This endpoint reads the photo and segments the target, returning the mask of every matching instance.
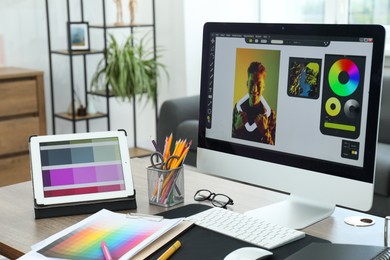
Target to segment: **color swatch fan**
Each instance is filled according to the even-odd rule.
[[[80,222],[64,230],[33,246],[33,250],[41,255],[51,258],[78,259],[91,260],[104,259],[104,255],[100,244],[104,241],[113,259],[130,259],[139,252],[158,238],[183,221],[179,218],[175,219],[149,220],[139,217],[134,217],[124,214],[116,213],[106,210],[101,210]]]

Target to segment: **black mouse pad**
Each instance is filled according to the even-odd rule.
[[[253,247],[254,245],[240,240],[217,233],[195,225],[171,241],[151,255],[148,259],[156,259],[170,247],[176,240],[180,240],[182,246],[169,258],[173,260],[180,259],[222,259],[231,252],[242,247]],[[283,259],[294,253],[313,242],[331,243],[328,241],[305,234],[305,238],[299,240],[273,250],[271,250],[274,255],[266,259]],[[210,208],[209,206],[200,204],[191,204],[182,207],[167,211],[163,213],[159,214],[167,218],[171,218],[184,217],[192,215]]]

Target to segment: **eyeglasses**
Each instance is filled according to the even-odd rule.
[[[211,201],[212,204],[217,207],[226,208],[227,205],[232,205],[234,204],[232,199],[229,197],[223,194],[216,194],[206,189],[202,189],[200,190],[199,190],[195,193],[194,198],[195,201],[204,201],[208,200]]]

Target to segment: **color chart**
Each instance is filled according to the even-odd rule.
[[[177,224],[179,220],[175,219],[170,220],[166,219],[159,221],[150,221],[139,218],[129,218],[124,214],[116,213],[106,210],[102,210],[95,214],[92,219],[80,227],[53,242],[39,250],[37,252],[47,257],[87,260],[98,259],[105,259],[101,247],[101,242],[105,241],[113,259],[118,259],[124,256],[129,258],[141,250],[159,236]]]
[[[322,94],[320,130],[322,134],[352,139],[356,139],[360,136],[361,114],[361,110],[363,105],[363,90],[366,58],[362,56],[334,55],[325,55],[324,78]],[[351,159],[359,159],[355,156],[352,156]]]
[[[45,143],[41,145],[42,177],[45,197],[52,197],[96,193],[125,190],[124,181],[118,141],[117,138],[99,138],[94,139]]]

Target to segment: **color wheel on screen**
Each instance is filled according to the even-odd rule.
[[[363,102],[365,70],[366,56],[353,56],[326,54],[324,62],[324,78],[328,80],[323,81],[322,98],[321,111],[320,130],[322,134],[353,139],[357,139],[360,135],[360,130]]]
[[[346,58],[338,60],[331,66],[328,77],[330,87],[335,94],[343,97],[348,96],[355,92],[359,84],[360,78],[359,70],[357,66],[354,62]]]
[[[124,214],[116,213],[106,210],[102,210],[94,215],[92,219],[76,229],[65,235],[60,237],[51,243],[36,252],[48,257],[85,260],[100,259],[105,259],[101,247],[101,241],[105,241],[113,259],[119,259],[124,256],[127,258],[131,257],[168,230],[180,222],[180,219],[164,219],[161,221],[152,221],[139,218],[129,218]]]

